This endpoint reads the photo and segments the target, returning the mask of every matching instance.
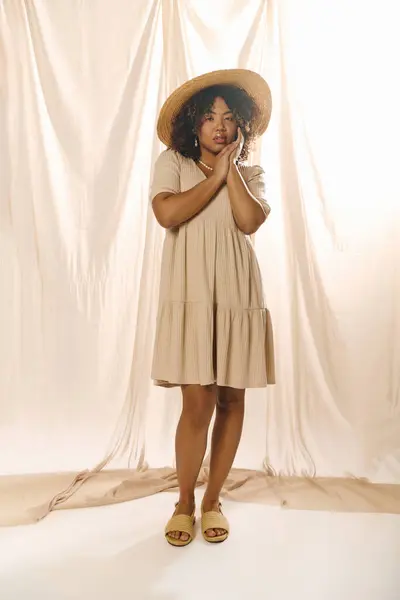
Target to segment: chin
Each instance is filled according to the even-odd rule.
[[[228,145],[229,145],[229,142],[227,142],[227,143],[223,145],[219,144],[213,144],[212,151],[213,153],[218,154]]]

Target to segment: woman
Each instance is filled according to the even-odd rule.
[[[164,245],[159,306],[152,376],[157,385],[182,387],[183,407],[176,434],[176,462],[180,493],[175,512],[165,530],[167,542],[177,546],[187,545],[194,537],[195,509],[194,490],[206,449],[208,429],[215,409],[216,416],[212,437],[209,479],[202,505],[202,533],[208,542],[223,542],[229,535],[229,525],[221,510],[219,498],[223,484],[230,471],[241,436],[244,414],[245,389],[273,383],[273,357],[268,314],[264,303],[259,267],[249,238],[265,221],[270,211],[264,196],[263,169],[241,164],[248,156],[249,144],[267,129],[271,111],[270,88],[258,74],[245,70],[226,70],[207,74],[190,81],[173,93],[162,107],[158,123],[158,135],[167,148],[156,161],[151,197],[154,213],[158,221],[167,231]]]

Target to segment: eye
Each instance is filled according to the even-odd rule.
[[[213,120],[213,116],[211,115],[206,115],[205,118],[206,121],[211,121]]]
[[[229,116],[231,117],[226,117],[226,120],[231,121],[231,122],[234,121],[233,117]]]

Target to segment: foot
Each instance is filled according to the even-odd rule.
[[[194,500],[190,502],[179,502],[176,506],[175,510],[174,515],[185,515],[192,516],[195,508]],[[190,536],[187,533],[178,531],[172,531],[167,535],[172,539],[184,541],[188,541]]]
[[[204,498],[202,505],[202,512],[204,513],[212,511],[222,513],[219,500],[215,501],[208,501]],[[207,529],[205,533],[207,537],[219,537],[224,535],[228,532],[224,529],[217,528],[213,529]]]

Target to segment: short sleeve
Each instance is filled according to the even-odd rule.
[[[160,154],[155,164],[152,184],[151,189],[150,200],[152,201],[158,194],[167,192],[170,193],[175,194],[180,192],[180,162],[176,152],[172,150],[168,149]]]
[[[247,172],[245,174],[245,179],[250,192],[261,204],[267,215],[270,211],[270,207],[267,200],[267,195],[265,179],[265,173],[263,169],[259,166],[253,166],[247,168]]]

